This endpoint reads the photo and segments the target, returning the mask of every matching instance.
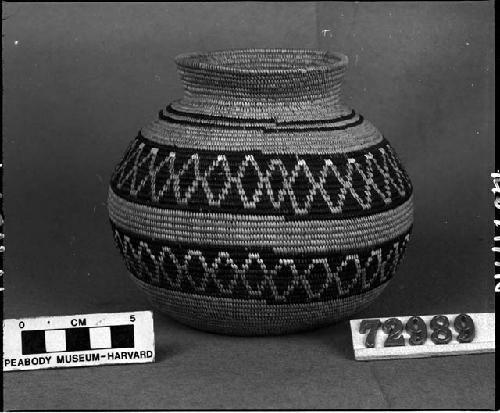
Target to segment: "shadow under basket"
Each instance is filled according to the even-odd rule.
[[[185,324],[206,331],[243,336],[282,334],[315,328],[347,318],[367,305],[379,295],[393,276],[404,254],[413,223],[412,185],[394,150],[378,130],[358,113],[341,103],[340,90],[348,59],[342,54],[316,50],[246,49],[180,55],[175,59],[184,89],[183,97],[164,108],[157,118],[139,132],[114,170],[109,188],[108,207],[115,242],[134,281],[160,311]]]

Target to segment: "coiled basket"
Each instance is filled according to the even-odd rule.
[[[348,58],[342,54],[311,50],[232,50],[179,55],[176,60],[185,95],[161,111],[158,119],[141,130],[114,171],[110,184],[108,206],[115,242],[133,279],[159,310],[184,323],[203,330],[236,335],[256,335],[279,334],[313,328],[346,318],[375,299],[393,276],[403,256],[413,222],[412,185],[394,151],[378,130],[358,113],[340,104],[340,89]]]

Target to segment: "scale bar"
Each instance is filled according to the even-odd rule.
[[[27,330],[21,331],[22,347],[22,355],[28,355],[66,351],[71,352],[86,351],[96,349],[123,348],[134,348],[134,325],[124,325],[101,327],[82,327],[62,329],[40,330]]]

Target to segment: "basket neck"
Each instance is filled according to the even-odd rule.
[[[199,54],[181,55],[176,60],[180,77],[184,87],[184,100],[193,101],[221,100],[253,105],[264,104],[269,102],[286,103],[292,102],[297,105],[318,104],[335,104],[339,102],[341,85],[348,59],[343,55],[331,54],[321,51],[275,50],[244,50]]]

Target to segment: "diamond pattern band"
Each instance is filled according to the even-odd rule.
[[[114,227],[114,235],[116,244],[124,258],[129,271],[144,282],[164,288],[194,294],[228,297],[242,299],[264,300],[268,303],[279,304],[330,300],[364,292],[389,280],[395,272],[409,239],[409,232],[398,238],[385,243],[374,249],[348,254],[302,254],[294,256],[277,255],[271,250],[264,249],[249,251],[229,247],[224,249],[203,247],[203,251],[194,245],[184,245],[177,243],[160,243],[128,234]]]
[[[174,147],[153,145],[140,136],[131,146],[126,155],[113,174],[111,185],[114,191],[123,198],[153,206],[174,207],[190,210],[268,214],[276,214],[288,216],[310,216],[314,218],[338,216],[346,217],[378,212],[398,206],[410,197],[412,188],[409,179],[390,146],[385,141],[368,151],[352,152],[350,156],[274,155],[265,155],[257,153],[219,153],[211,151],[182,150]]]

